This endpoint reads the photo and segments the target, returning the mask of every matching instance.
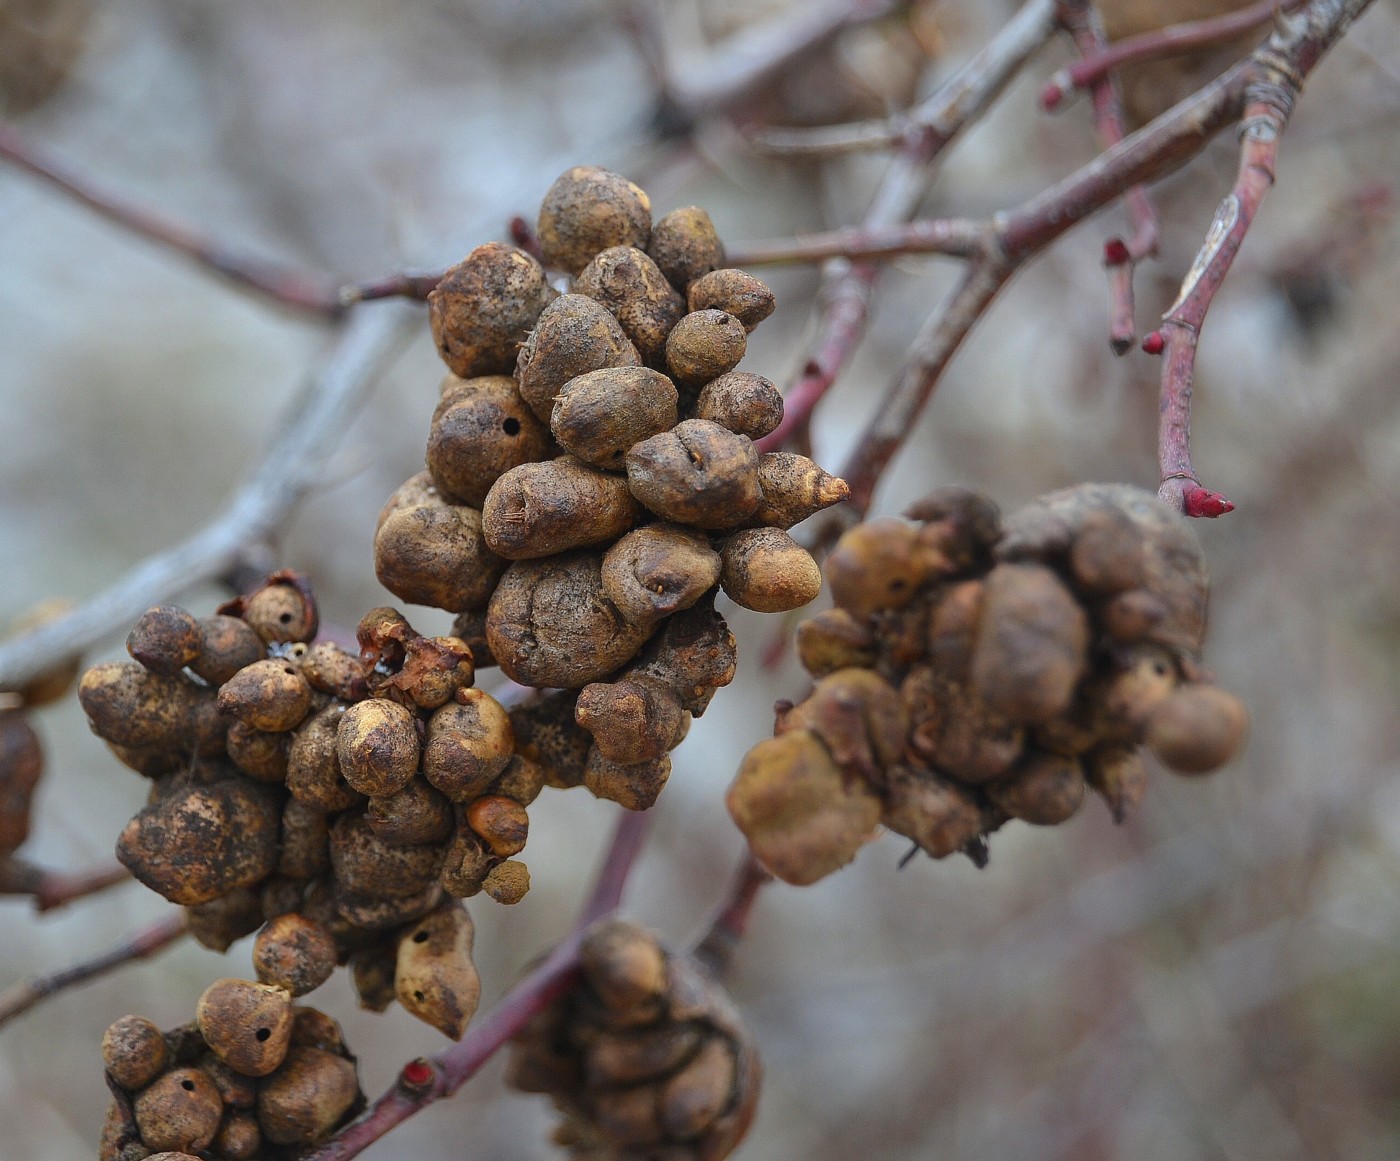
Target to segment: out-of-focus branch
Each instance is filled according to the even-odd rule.
[[[1280,13],[1295,11],[1304,6],[1307,0],[1262,0],[1250,6],[1221,16],[1171,25],[1102,46],[1054,74],[1041,92],[1041,106],[1050,112],[1058,108],[1071,91],[1092,87],[1125,65],[1186,53],[1232,40],[1251,30],[1265,26]]]
[[[713,975],[720,978],[726,972],[734,952],[746,933],[752,910],[761,888],[773,881],[773,877],[746,851],[727,895],[713,917],[704,936],[695,947],[692,955]]]
[[[0,1027],[49,997],[115,969],[131,961],[151,956],[184,936],[188,931],[186,914],[180,911],[128,937],[115,947],[92,958],[48,975],[36,977],[16,985],[0,994]]]
[[[914,213],[928,185],[930,165],[961,130],[982,114],[1055,30],[1056,0],[1030,0],[994,39],[944,83],[920,107],[919,129],[904,140],[863,220],[863,228],[871,229],[906,221]],[[786,390],[782,424],[759,443],[761,451],[773,450],[807,433],[812,412],[848,363],[865,334],[871,297],[879,271],[872,262],[830,262],[817,297],[822,309],[797,380]],[[938,222],[948,252],[966,257],[981,252],[986,232],[975,222]],[[762,262],[762,250],[742,247],[729,258],[737,266]]]
[[[344,312],[333,280],[237,251],[188,223],[151,209],[103,187],[98,181],[23,136],[14,126],[0,122],[0,157],[46,182],[109,221],[177,253],[248,292],[293,309],[333,320]]]
[[[1128,189],[1123,196],[1131,230],[1128,240],[1112,237],[1104,245],[1104,260],[1109,273],[1110,301],[1109,341],[1114,354],[1124,355],[1131,349],[1136,338],[1135,301],[1133,282],[1135,267],[1142,260],[1156,255],[1159,241],[1158,215],[1145,189],[1139,185]],[[1089,83],[1095,121],[1103,147],[1118,145],[1126,134],[1120,88],[1113,73],[1106,73]],[[1105,50],[1108,44],[1102,22],[1092,0],[1065,0],[1064,22],[1082,56],[1091,57]]]
[[[514,986],[456,1045],[430,1058],[419,1058],[404,1065],[395,1083],[359,1117],[323,1145],[303,1157],[303,1161],[344,1161],[357,1155],[407,1118],[460,1089],[493,1054],[509,1042],[535,1015],[574,986],[578,976],[578,952],[582,936],[589,926],[616,910],[650,825],[650,812],[622,812],[597,879],[570,932],[548,957]]]
[[[0,861],[0,895],[32,895],[37,911],[44,912],[130,880],[130,873],[126,867],[113,861],[74,872],[63,872],[37,866],[13,855]]]
[[[389,305],[353,312],[321,368],[293,404],[259,463],[219,515],[192,537],[143,561],[105,590],[36,630],[0,642],[0,689],[19,689],[42,671],[81,654],[136,619],[147,608],[205,580],[217,577],[237,561],[244,548],[271,535],[324,475],[328,462],[367,394],[421,318],[412,307]]]

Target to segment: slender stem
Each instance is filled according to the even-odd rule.
[[[475,1023],[461,1042],[430,1058],[420,1058],[405,1065],[395,1083],[358,1118],[330,1140],[303,1157],[302,1161],[344,1161],[358,1154],[416,1112],[456,1092],[501,1048],[517,1035],[534,1016],[572,988],[578,979],[578,950],[584,930],[616,909],[649,830],[650,812],[622,811],[602,866],[570,932],[542,962],[507,992],[493,1009]]]
[[[761,888],[773,881],[773,877],[746,851],[728,893],[713,917],[704,936],[695,947],[693,955],[714,977],[722,977],[726,972],[735,950],[746,933],[752,910]]]
[[[287,307],[327,318],[337,318],[344,310],[332,281],[324,276],[309,274],[275,262],[238,252],[190,224],[148,208],[102,187],[96,180],[26,138],[12,125],[0,122],[0,157],[46,182],[109,221],[181,255],[244,290]]]
[[[399,305],[357,310],[351,315],[324,363],[291,406],[276,438],[220,514],[190,538],[145,560],[107,588],[64,615],[32,631],[0,642],[0,689],[19,689],[44,669],[81,654],[128,625],[147,608],[205,580],[218,577],[238,559],[245,546],[268,537],[321,479],[343,433],[361,410],[361,404],[387,365],[422,319],[413,308]]]
[[[1180,54],[1230,41],[1253,29],[1266,25],[1281,12],[1291,12],[1303,7],[1307,0],[1260,0],[1251,6],[1220,16],[1166,26],[1103,46],[1071,65],[1055,73],[1042,92],[1041,105],[1048,110],[1056,109],[1071,90],[1092,87],[1125,65]]]
[[[45,912],[130,880],[130,872],[122,864],[111,862],[73,872],[57,871],[37,866],[17,857],[12,856],[0,862],[0,895],[33,895],[37,911]]]
[[[112,970],[134,960],[147,958],[181,938],[188,932],[186,915],[181,911],[133,934],[111,949],[83,962],[44,976],[35,977],[14,986],[0,994],[0,1027],[47,998]]]

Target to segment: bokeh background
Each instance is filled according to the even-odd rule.
[[[900,872],[901,840],[873,842],[850,868],[809,889],[767,888],[729,979],[767,1059],[767,1089],[742,1157],[1280,1161],[1393,1159],[1400,1151],[1400,237],[1391,207],[1400,177],[1400,3],[1381,0],[1315,74],[1284,143],[1278,183],[1210,315],[1200,353],[1195,442],[1202,477],[1239,504],[1227,519],[1198,525],[1215,579],[1208,663],[1255,715],[1248,753],[1216,778],[1186,782],[1158,772],[1137,815],[1117,828],[1097,800],[1053,832],[1012,824],[994,837],[989,868],[919,859]],[[1009,16],[1002,0],[939,0],[843,33],[735,111],[703,119],[689,142],[657,139],[652,77],[616,6],[601,0],[105,0],[0,1],[0,83],[23,130],[119,190],[256,251],[345,278],[444,266],[534,208],[554,175],[573,163],[607,163],[648,185],[658,211],[698,202],[734,241],[857,221],[886,163],[879,154],[822,165],[776,161],[746,147],[742,129],[757,118],[799,124],[882,114],[929,90]],[[251,299],[97,218],[11,168],[0,167],[0,621],[53,594],[81,598],[209,519],[265,445],[333,338],[329,329]],[[1155,483],[1156,360],[1108,353],[1101,240],[1124,226],[1111,209],[1025,269],[970,339],[880,491],[877,509],[894,512],[937,482],[971,483],[1012,508],[1044,490],[1094,478]],[[92,1156],[106,1102],[96,1045],[107,1023],[129,1011],[175,1026],[214,977],[250,974],[247,940],[223,956],[186,944],[39,1008],[0,1032],[0,1160],[55,1161]],[[772,628],[738,610],[741,670],[681,749],[625,909],[681,943],[697,935],[741,853],[721,796],[743,750],[771,730],[770,703],[804,689],[797,667],[759,668]],[[424,323],[354,421],[325,482],[277,540],[279,562],[311,573],[329,620],[346,626],[384,599],[369,557],[374,514],[395,485],[418,469],[440,373]],[[928,212],[981,213],[1019,201],[1094,154],[1086,102],[1048,118],[1035,108],[1039,84],[1069,55],[1054,44],[947,158],[925,202]],[[533,891],[518,908],[473,903],[487,1004],[566,927],[609,832],[614,809],[579,792],[546,794],[531,810]],[[38,715],[50,759],[26,856],[60,868],[101,861],[146,789],[103,750],[71,699]],[[895,262],[881,282],[868,340],[815,424],[817,458],[837,466],[913,335],[957,273],[941,260]],[[545,1104],[506,1091],[497,1061],[459,1096],[402,1126],[367,1158],[549,1158]],[[24,900],[0,900],[0,986],[82,957],[165,913],[168,904],[131,884],[40,919]],[[1163,254],[1139,274],[1139,317],[1145,325],[1169,303],[1234,172],[1229,134],[1156,192],[1164,217]],[[361,1014],[342,972],[311,999],[343,1021],[371,1095],[442,1038],[400,1011]],[[780,1],[670,0],[659,8],[667,41],[701,78],[739,29],[792,11]],[[800,365],[817,271],[772,271],[780,312],[757,333],[744,366],[786,382]],[[1134,83],[1139,115],[1191,78],[1178,68]],[[205,584],[183,602],[205,612],[226,594]],[[55,19],[37,48],[17,22]],[[93,659],[121,653],[117,635]]]

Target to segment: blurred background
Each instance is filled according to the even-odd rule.
[[[1392,211],[1400,169],[1400,3],[1380,0],[1314,75],[1282,147],[1279,180],[1206,324],[1198,367],[1195,460],[1204,480],[1239,504],[1227,519],[1197,524],[1215,579],[1207,662],[1255,715],[1248,753],[1217,777],[1187,782],[1158,771],[1135,817],[1116,828],[1098,800],[1053,831],[1012,824],[993,837],[990,867],[919,859],[897,872],[903,840],[873,842],[850,868],[811,888],[768,887],[728,980],[766,1058],[767,1088],[741,1157],[1041,1159],[1393,1159],[1400,1151],[1400,229]],[[878,116],[908,105],[976,51],[1013,11],[999,0],[920,2],[843,30],[740,103],[697,119],[689,137],[661,116],[635,17],[649,10],[694,87],[734,62],[734,35],[821,5],[778,0],[668,0],[654,9],[591,0],[243,0],[0,0],[0,85],[16,125],[121,193],[194,221],[238,246],[343,279],[446,266],[534,209],[551,180],[570,164],[605,163],[647,186],[657,212],[700,203],[732,242],[857,222],[888,161],[881,153],[823,162],[774,160],[745,142],[752,123],[815,124]],[[0,622],[53,595],[81,599],[208,520],[282,423],[285,410],[333,342],[332,329],[249,298],[75,205],[10,166],[0,170]],[[979,486],[1009,510],[1047,489],[1091,479],[1155,485],[1156,359],[1108,352],[1103,239],[1127,227],[1110,209],[1023,270],[971,337],[878,494],[877,511],[894,512],[938,482]],[[188,1019],[210,980],[251,974],[247,940],[222,957],[187,943],[39,1008],[0,1032],[0,1160],[92,1157],[106,1105],[97,1042],[110,1020],[132,1011],[168,1028]],[[742,848],[721,799],[742,752],[771,730],[771,701],[804,692],[799,668],[760,669],[774,627],[735,609],[741,671],[681,747],[625,910],[684,943],[722,896]],[[278,562],[311,574],[328,620],[347,627],[387,597],[372,575],[374,513],[421,459],[441,371],[424,322],[353,422],[325,483],[278,538]],[[1070,50],[1057,41],[947,155],[923,205],[926,213],[980,214],[1017,203],[1097,152],[1087,100],[1046,117],[1036,94]],[[486,1005],[566,929],[611,828],[614,806],[552,791],[531,808],[533,891],[517,908],[473,903]],[[102,861],[146,790],[90,733],[72,697],[37,716],[50,758],[25,856],[64,869]],[[908,258],[880,279],[867,341],[814,424],[815,457],[836,469],[918,327],[952,287],[955,265]],[[409,1121],[365,1157],[534,1159],[552,1156],[545,1102],[506,1091],[497,1060],[457,1098]],[[169,911],[134,883],[38,918],[26,900],[0,900],[0,986],[81,958]],[[1140,328],[1166,309],[1234,175],[1236,149],[1229,133],[1155,193],[1163,215],[1163,254],[1138,275]],[[442,1037],[402,1012],[361,1014],[342,972],[311,998],[343,1022],[371,1096]],[[785,384],[801,369],[818,270],[770,270],[780,309],[752,341],[744,366]],[[1142,118],[1204,78],[1190,61],[1132,78],[1129,108]],[[1115,20],[1201,14],[1187,5],[1112,3]],[[203,614],[227,594],[202,585],[180,602]],[[447,616],[414,611],[423,632],[446,631]],[[121,634],[89,659],[120,655]]]

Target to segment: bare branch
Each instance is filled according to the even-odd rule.
[[[430,1058],[419,1058],[404,1065],[395,1083],[358,1118],[317,1149],[303,1157],[303,1161],[344,1161],[357,1155],[403,1121],[433,1103],[456,1092],[537,1014],[577,983],[579,944],[587,928],[616,909],[650,825],[650,812],[623,811],[597,878],[570,932],[548,957],[507,992],[492,1010],[476,1022],[461,1042]]]
[[[344,309],[332,280],[234,250],[186,222],[155,211],[102,187],[97,181],[27,139],[12,125],[0,123],[0,157],[46,182],[104,218],[137,235],[176,252],[248,292],[281,305],[330,319],[340,316]]]
[[[726,972],[735,950],[746,933],[753,906],[762,887],[773,881],[773,877],[746,851],[726,897],[716,912],[704,936],[696,946],[692,954],[713,975],[720,978]]]
[[[15,856],[0,860],[0,895],[28,895],[34,897],[37,911],[45,912],[130,880],[130,872],[122,865],[113,861],[74,872],[57,871],[37,866]]]
[[[104,974],[134,960],[147,958],[181,938],[187,933],[187,918],[182,910],[124,939],[115,947],[90,959],[48,975],[33,978],[16,985],[0,994],[0,1027],[49,997]]]
[[[264,456],[218,516],[188,540],[145,560],[109,587],[70,612],[30,632],[0,643],[0,689],[19,689],[43,670],[79,655],[137,618],[145,609],[193,585],[218,576],[238,559],[244,547],[270,535],[323,476],[328,462],[371,387],[422,318],[413,308],[397,304],[357,310],[349,319],[324,364],[293,404]]]

